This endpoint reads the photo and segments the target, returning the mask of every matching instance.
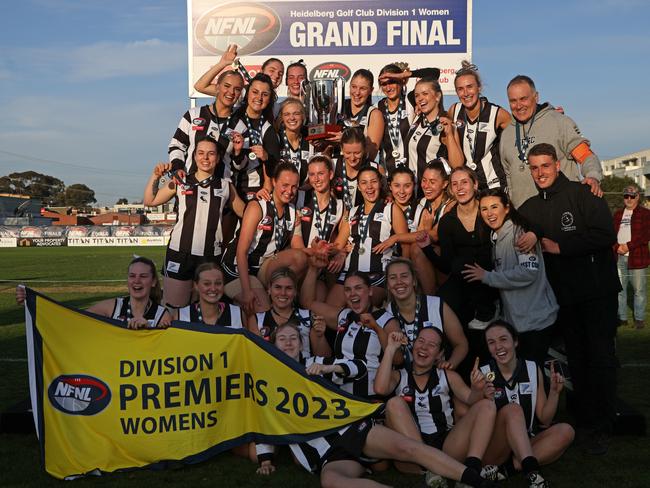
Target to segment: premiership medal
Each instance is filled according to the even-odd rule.
[[[486,380],[489,382],[494,382],[496,375],[494,371],[489,371],[486,375]]]
[[[392,150],[392,157],[397,160],[400,156],[400,152],[398,150],[394,150],[393,152]]]
[[[248,158],[250,161],[254,161],[257,160],[257,155],[251,151],[248,156]]]
[[[364,255],[365,253],[365,247],[363,246],[359,246],[358,253],[360,255]]]

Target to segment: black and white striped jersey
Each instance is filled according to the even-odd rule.
[[[394,248],[388,248],[381,254],[372,253],[372,248],[387,239],[393,234],[392,221],[393,203],[386,203],[382,201],[377,203],[375,212],[370,216],[365,214],[363,204],[353,208],[349,215],[350,241],[354,246],[351,252],[347,255],[343,271],[346,273],[352,271],[361,271],[371,273],[383,273],[385,266],[393,256]],[[360,226],[368,226],[364,241],[361,243]]]
[[[376,413],[371,416],[357,421],[325,436],[316,438],[305,442],[288,444],[296,460],[301,466],[312,474],[316,474],[321,471],[331,454],[338,455],[338,451],[344,451],[348,459],[353,459],[368,466],[379,461],[375,459],[371,459],[364,456],[363,451],[367,437],[375,424],[375,417],[384,413]],[[256,444],[257,457],[259,462],[272,459],[274,450],[273,446],[269,444]],[[340,403],[340,408],[345,408],[344,404]]]
[[[340,365],[343,369],[343,373],[337,373],[322,375],[329,380],[341,388],[343,384],[353,382],[359,380],[367,375],[367,366],[364,360],[354,358],[350,359],[332,357],[311,356],[306,358],[302,361],[306,368],[315,363],[328,365],[335,364]]]
[[[364,135],[367,135],[367,129],[370,117],[372,112],[378,108],[370,104],[366,104],[356,115],[352,115],[351,99],[346,99],[343,104],[343,108],[342,112],[344,120],[348,122],[351,126],[355,126],[363,128]]]
[[[396,395],[402,396],[406,401],[415,419],[421,434],[433,434],[444,433],[450,430],[454,425],[452,397],[445,369],[436,368],[431,371],[425,388],[419,389],[411,372],[404,369],[399,369],[400,379],[395,391]]]
[[[236,328],[244,328],[244,324],[242,321],[242,311],[240,307],[236,305],[227,303],[222,303],[223,309],[215,325],[220,326]],[[178,309],[179,321],[194,323],[204,323],[199,302],[196,302]]]
[[[344,210],[344,204],[341,200],[331,196],[327,207],[322,209],[318,209],[318,215],[314,210],[314,189],[299,191],[296,202],[296,207],[298,212],[299,224],[296,228],[296,233],[302,236],[304,246],[308,248],[315,237],[326,241],[330,241],[341,220]]]
[[[463,122],[457,130],[462,143],[462,147],[466,161],[466,165],[476,172],[479,179],[479,190],[490,188],[505,188],[507,184],[506,175],[500,160],[499,149],[499,139],[502,131],[498,126],[497,117],[500,106],[490,103],[486,98],[481,98],[482,107],[477,119],[473,121],[468,119],[465,107],[461,103],[457,103],[454,107],[453,120]]]
[[[133,316],[130,304],[130,296],[126,296],[124,297],[116,297],[113,312],[110,318],[126,322],[134,317]],[[143,317],[145,319],[149,321],[149,327],[157,327],[162,317],[166,311],[166,308],[152,300]]]
[[[312,355],[310,340],[311,320],[311,312],[307,309],[296,308],[293,312],[293,317],[296,318],[299,324],[299,331],[301,336],[302,346],[302,357],[308,357]],[[261,334],[264,338],[268,340],[273,332],[279,325],[275,319],[271,310],[263,312],[258,312],[256,315],[257,324]]]
[[[223,161],[229,164],[233,183],[243,201],[253,200],[256,192],[264,185],[264,168],[269,177],[272,177],[276,165],[280,158],[280,144],[277,133],[269,121],[265,120],[260,128],[260,119],[250,119],[251,127],[260,134],[261,140],[256,142],[263,146],[268,155],[268,160],[264,163],[258,158],[251,159],[249,149],[256,141],[251,139],[251,134],[247,122],[244,110],[239,110],[232,116],[229,126],[230,130],[241,133],[244,138],[243,148],[239,156],[227,154]]]
[[[538,382],[538,370],[535,362],[519,358],[514,372],[512,378],[508,381],[505,380],[494,360],[490,360],[489,364],[480,367],[481,372],[485,374],[491,371],[495,373],[495,379],[493,382],[495,389],[494,400],[496,404],[497,410],[511,403],[516,403],[521,406],[525,416],[527,429],[530,433],[535,425]]]
[[[249,274],[255,274],[261,265],[263,260],[289,247],[296,223],[296,210],[293,204],[285,205],[283,216],[279,219],[280,233],[279,246],[276,245],[275,218],[275,206],[264,200],[256,201],[248,202],[248,205],[260,205],[262,213],[262,217],[258,224],[252,241],[249,247],[248,256]],[[234,237],[228,245],[222,259],[222,268],[232,276],[238,276],[236,254],[237,246],[240,236],[241,229],[239,226]]]
[[[443,306],[443,301],[439,296],[425,295],[418,295],[417,299],[419,304],[417,316],[414,321],[409,322],[400,314],[396,303],[392,301],[387,304],[386,311],[398,320],[402,332],[407,336],[409,343],[409,349],[412,350],[413,343],[417,335],[420,328],[429,327],[435,327],[444,333]]]
[[[424,210],[426,210],[431,213],[432,209],[432,203],[426,200],[423,196],[418,202],[414,212],[413,223],[413,227],[409,229],[413,232],[417,230],[420,224]],[[452,200],[450,199],[445,199],[433,213],[433,218],[430,229],[437,225],[444,214],[447,207]]]
[[[408,158],[405,143],[410,127],[415,118],[415,114],[414,107],[405,96],[404,105],[404,109],[401,114],[401,118],[397,122],[399,108],[392,112],[388,108],[386,97],[378,102],[377,107],[381,112],[385,120],[384,131],[381,143],[382,158],[384,162],[385,168],[388,174],[392,173],[396,166],[396,159],[392,152],[396,151],[399,152],[398,161],[402,159],[405,164]],[[391,126],[396,124],[399,130],[398,134],[397,147],[394,144],[395,133],[391,139]]]
[[[225,178],[214,178],[206,184],[200,186],[194,174],[188,174],[185,185],[177,185],[176,194],[178,209],[178,219],[172,230],[168,246],[172,250],[198,256],[221,256],[223,243],[222,220],[223,209],[230,199],[230,183]]]
[[[415,205],[409,220],[408,218],[410,232],[414,232],[418,229],[422,215],[423,211],[430,208],[430,204],[425,197],[421,197]]]
[[[418,198],[422,196],[422,191],[419,184],[419,179],[425,168],[428,162],[441,157],[446,159],[448,155],[447,147],[441,142],[441,131],[438,132],[435,123],[429,123],[423,115],[419,115],[411,126],[406,137],[406,145],[408,153],[408,166],[415,174],[418,191]],[[448,174],[451,168],[446,167]],[[431,131],[437,131],[436,135]]]
[[[227,130],[225,126],[228,120],[227,116],[223,118],[214,115],[210,109],[211,105],[206,105],[199,107],[194,107],[188,110],[182,117],[168,147],[169,160],[173,170],[185,169],[186,173],[196,172],[196,165],[191,158],[197,143],[203,139],[210,137],[217,141],[225,148],[229,148],[230,142],[226,134]],[[225,160],[217,168],[216,176],[230,179],[230,168]]]
[[[374,395],[374,381],[383,353],[379,337],[374,330],[364,327],[353,320],[354,313],[350,308],[345,308],[338,314],[338,327],[334,345],[334,358],[339,359],[355,359],[364,361],[367,368],[367,376],[350,383],[342,383],[341,388],[345,391],[366,398]],[[382,308],[371,312],[380,328],[384,328],[393,317]]]
[[[315,154],[314,147],[303,137],[301,138],[299,147],[293,147],[285,136],[282,130],[279,135],[280,141],[280,159],[294,164],[300,174],[299,183],[300,188],[308,183],[308,160]]]

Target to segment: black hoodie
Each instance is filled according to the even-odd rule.
[[[612,217],[604,199],[594,196],[590,191],[589,186],[568,180],[561,172],[554,183],[547,190],[537,187],[538,195],[530,198],[519,208],[519,212],[541,230],[542,235],[558,243],[561,254],[544,253],[547,276],[560,305],[576,304],[588,300],[599,298],[621,290],[616,267],[616,260],[611,248],[617,238],[614,230]]]

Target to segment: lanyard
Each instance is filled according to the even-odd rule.
[[[412,139],[418,128],[418,126],[422,126],[424,128],[424,132],[418,135],[418,139],[415,139],[415,143],[429,131],[431,131],[433,137],[442,131],[442,124],[440,124],[438,116],[429,124],[424,115],[420,115],[420,119],[416,123],[409,132],[409,139]]]
[[[278,216],[278,212],[273,198],[273,194],[271,194],[270,204],[273,210],[274,228],[274,237],[276,252],[280,252],[282,244],[283,244],[285,235],[285,228],[286,212],[289,210],[285,208],[285,212],[281,220]],[[280,225],[282,222],[282,226]]]
[[[474,133],[474,128],[470,128],[470,124],[468,120],[466,111],[464,111],[463,116],[465,124],[465,138],[467,139],[470,151],[471,157],[471,162],[475,164],[476,154],[476,140],[478,136],[478,133],[472,138],[469,133]],[[476,130],[478,130],[478,124],[471,124],[472,126],[476,125]]]
[[[298,146],[298,152],[293,151],[286,134],[286,130],[282,130],[283,144],[282,156],[286,161],[290,161],[299,171],[301,162],[300,153],[302,145],[302,137],[300,138]]]
[[[349,182],[347,177],[346,166],[346,162],[344,158],[342,158],[342,164],[343,188],[344,186],[343,196],[344,204],[349,211],[353,206],[352,198],[349,186]]]
[[[218,325],[219,320],[225,308],[225,304],[223,302],[219,302],[217,305],[218,307],[217,320],[215,321],[215,325]],[[202,312],[199,301],[195,305],[197,313],[197,318],[199,323],[204,323]],[[210,324],[205,324],[208,325]]]
[[[126,298],[127,309],[126,316],[126,320],[128,320],[134,318],[131,307],[130,297]],[[151,307],[153,301],[149,300],[143,314],[143,318],[145,316]]]
[[[416,301],[414,319],[412,323],[414,324],[414,328],[413,341],[415,338],[420,328],[421,328],[419,319],[421,306],[421,297],[418,295],[416,295]],[[406,328],[407,322],[401,314],[400,310],[395,301],[392,302],[392,308],[395,313],[394,314],[398,320],[402,331],[406,334]],[[409,341],[411,344],[412,340]]]
[[[369,230],[369,226],[375,214],[378,209],[381,202],[379,199],[373,206],[370,212],[367,216],[364,214],[365,208],[365,203],[358,207],[362,209],[359,218],[358,228],[359,238],[359,253],[364,255],[365,251],[364,244]]]
[[[533,125],[534,124],[537,111],[533,115],[528,131],[526,134],[525,124],[520,124],[520,122],[516,120],[516,144],[519,155],[519,158],[521,162],[519,170],[523,171],[528,163],[527,152],[529,144],[529,140],[528,135],[531,133]],[[523,138],[521,137],[523,132]]]
[[[219,128],[219,134],[222,135],[227,136],[226,132],[230,124],[230,122],[232,115],[232,111],[231,111],[226,120],[224,124],[219,125],[218,121],[219,117],[217,110],[216,101],[213,104],[213,108],[215,115],[217,119],[217,124]]]
[[[263,115],[260,117],[258,126],[259,130],[253,128],[252,123],[250,119],[247,114],[244,114],[244,118],[248,129],[249,135],[249,145],[251,146],[255,145],[259,145],[261,141],[261,130],[264,123],[264,119]]]
[[[401,135],[399,128],[405,108],[405,104],[403,90],[398,103],[397,113],[394,119],[388,108],[388,101],[386,101],[385,109],[384,111],[385,117],[388,123],[388,132],[393,148],[393,153],[397,152],[398,156],[392,156],[399,157],[399,147]]]
[[[313,190],[312,197],[314,209],[314,223],[316,227],[317,231],[317,235],[320,240],[329,240],[327,236],[329,232],[330,225],[329,220],[330,212],[334,213],[333,204],[335,200],[330,196],[330,200],[329,200],[325,215],[325,223],[323,226],[321,223],[321,219],[320,210],[315,190],[314,192]]]
[[[210,183],[214,180],[215,176],[214,174],[210,175],[209,177],[197,182],[193,183],[187,181],[182,179],[177,175],[173,176],[179,180],[179,185],[181,189],[181,195],[189,195],[193,194],[193,188],[199,186],[204,188],[210,185]]]

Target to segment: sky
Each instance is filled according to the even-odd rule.
[[[167,160],[167,146],[180,118],[189,105],[187,94],[187,12],[184,0],[25,0],[3,2],[3,18],[0,31],[0,176],[17,171],[33,170],[60,178],[67,184],[82,183],[95,190],[98,203],[111,206],[122,196],[132,201],[141,199],[144,186],[155,163]],[[473,62],[479,66],[484,84],[483,92],[491,101],[507,107],[505,85],[515,74],[527,74],[535,80],[541,99],[561,106],[575,120],[602,160],[650,148],[650,97],[646,91],[650,80],[650,28],[650,3],[645,0],[548,0],[541,2],[473,0]],[[454,96],[445,97],[446,106],[456,101]]]

